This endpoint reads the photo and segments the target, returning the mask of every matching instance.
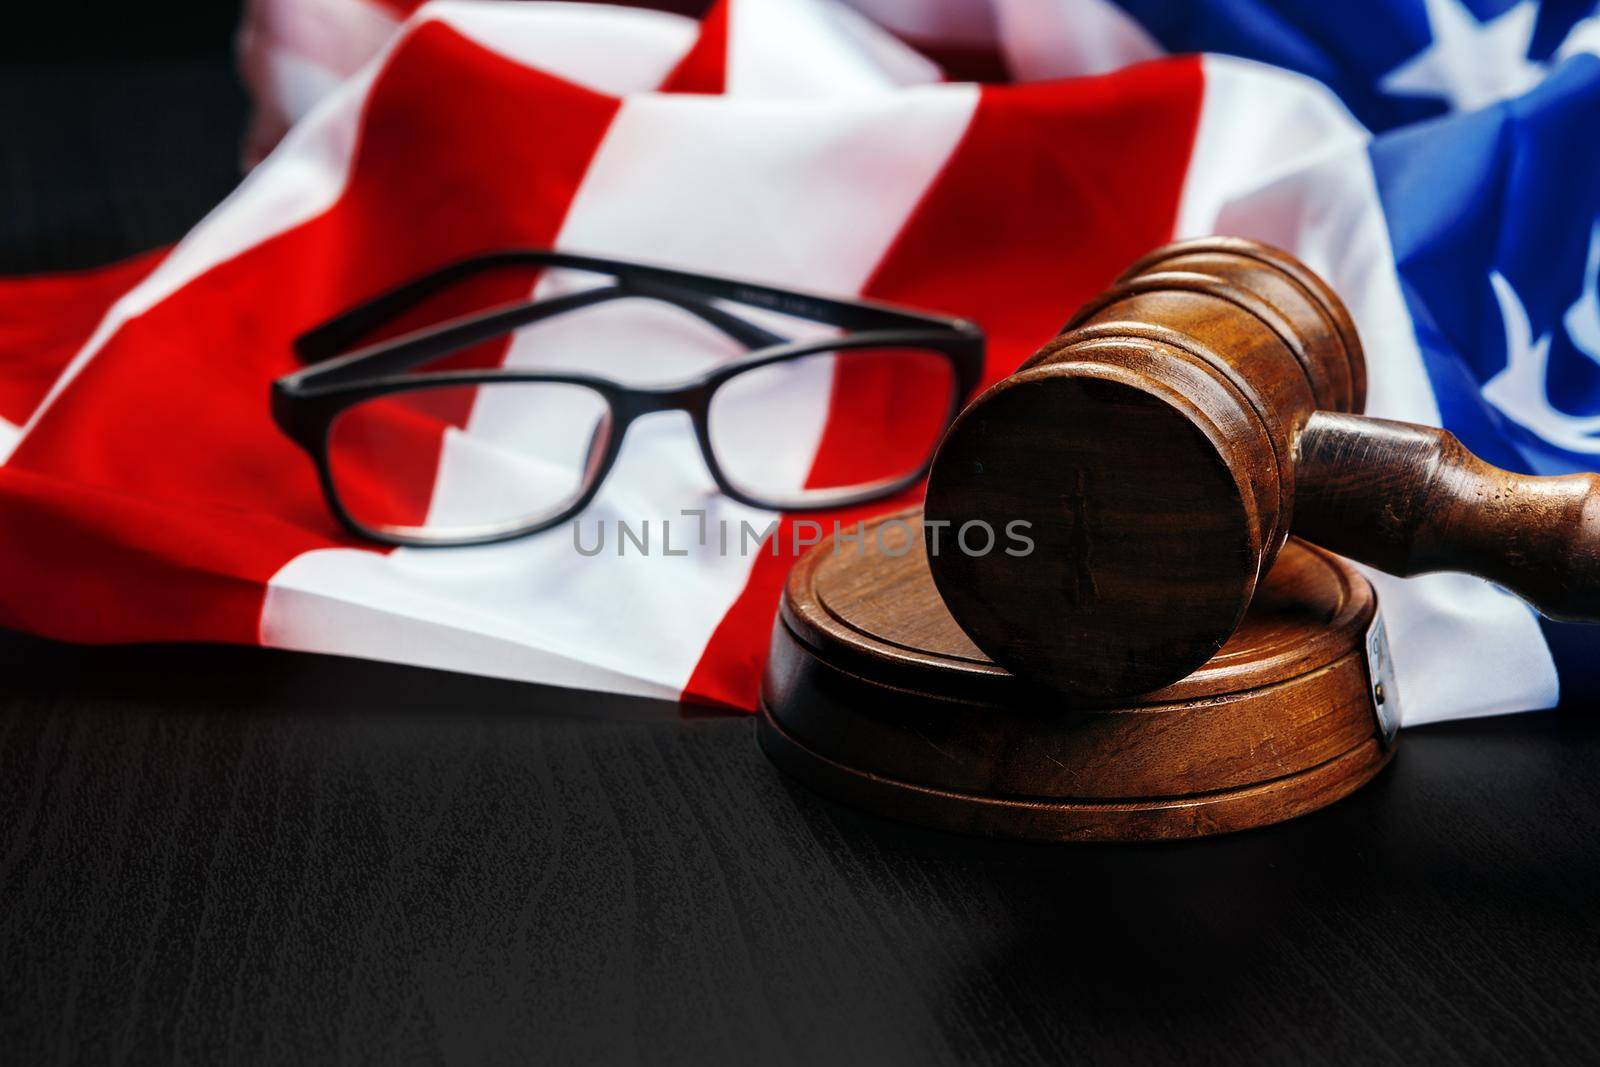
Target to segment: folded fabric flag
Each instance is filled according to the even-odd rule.
[[[744,94],[845,93],[926,77],[917,61],[882,43],[884,29],[939,61],[951,77],[991,81],[1025,81],[1103,73],[1161,55],[1205,52],[1256,60],[1313,77],[1332,89],[1363,124],[1378,132],[1455,110],[1472,110],[1525,91],[1538,82],[1577,23],[1595,11],[1594,0],[1359,0],[1330,4],[1285,0],[868,0],[733,0],[713,5],[707,21],[726,48],[724,64],[708,66],[706,89]],[[251,0],[240,37],[240,64],[256,103],[256,122],[246,151],[253,162],[317,101],[372,58],[423,0]],[[542,24],[525,31],[554,47],[593,48],[598,20],[574,16],[571,4],[552,3],[526,15]],[[607,34],[687,34],[670,16],[616,12]],[[645,0],[642,6],[693,12],[708,5],[706,0]],[[811,56],[814,68],[784,60],[795,55]]]
[[[382,550],[349,539],[328,516],[310,463],[271,424],[267,385],[295,367],[290,339],[340,309],[451,259],[504,246],[547,246],[904,303],[972,318],[989,332],[988,381],[1009,372],[1135,256],[1176,236],[1234,232],[1288,248],[1329,279],[1350,305],[1370,356],[1372,414],[1450,426],[1490,460],[1529,471],[1590,467],[1596,417],[1595,286],[1600,66],[1592,23],[1578,24],[1521,97],[1372,137],[1325,86],[1293,72],[1227,57],[1161,58],[1095,77],[1004,85],[949,84],[930,60],[853,11],[821,0],[732,0],[699,22],[657,12],[575,5],[432,3],[383,36],[369,62],[313,103],[243,185],[73,343],[66,323],[38,358],[7,355],[0,378],[60,366],[46,390],[10,386],[0,438],[0,623],[64,639],[232,641],[384,659],[573,686],[752,707],[787,555],[691,543],[685,556],[579,552],[566,528],[487,548]],[[1437,575],[1403,581],[1377,575],[1408,722],[1547,706],[1592,675],[1590,630],[1544,626],[1519,602],[1476,578]],[[631,381],[663,381],[736,353],[726,342],[661,310],[622,301],[549,321],[517,334],[495,354],[507,367],[585,369]],[[716,494],[683,421],[665,415],[636,424],[602,493],[579,520],[586,531],[704,511],[707,523],[778,525],[777,544],[791,545],[795,518],[746,508]],[[560,293],[588,282],[555,271],[490,282],[470,295],[480,303]],[[1102,20],[1107,4],[1063,5]],[[777,436],[773,448],[814,448]]]

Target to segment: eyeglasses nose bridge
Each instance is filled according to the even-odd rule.
[[[702,382],[639,390],[634,394],[635,404],[632,414],[636,417],[651,414],[676,411],[683,411],[695,419],[705,406],[708,390]]]

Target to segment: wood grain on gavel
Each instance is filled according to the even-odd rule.
[[[926,505],[929,536],[982,521],[999,531],[1022,521],[1035,546],[1027,555],[929,550],[933,576],[953,615],[981,649],[1011,670],[1077,696],[1102,697],[1144,692],[1171,683],[1203,664],[1235,630],[1262,577],[1291,532],[1399,575],[1458,569],[1493,579],[1555,618],[1600,618],[1600,484],[1592,474],[1547,479],[1516,475],[1483,464],[1445,431],[1361,417],[1366,391],[1365,360],[1352,319],[1329,286],[1286,252],[1239,238],[1206,238],[1160,248],[1131,266],[1113,287],[1078,310],[1059,336],[966,409],[944,440],[930,476]]]

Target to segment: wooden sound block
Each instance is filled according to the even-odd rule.
[[[932,585],[918,512],[907,512],[868,523],[862,543],[824,541],[796,562],[786,587],[763,686],[758,738],[771,761],[818,792],[889,817],[963,833],[1050,841],[1185,838],[1233,831],[1290,819],[1342,798],[1376,775],[1391,756],[1399,708],[1374,591],[1350,564],[1292,539],[1260,586],[1240,627],[1217,654],[1189,677],[1143,696],[1094,707],[1025,683],[985,657],[958,627]]]

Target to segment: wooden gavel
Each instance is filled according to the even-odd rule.
[[[1188,675],[1222,648],[1290,533],[1398,576],[1454,569],[1491,579],[1553,619],[1600,620],[1600,477],[1528,477],[1492,467],[1440,429],[1361,416],[1367,386],[1363,354],[1351,316],[1327,284],[1286,252],[1242,239],[1208,238],[1165,246],[1138,261],[1108,290],[1081,308],[1057,337],[963,412],[942,442],[929,479],[925,510],[931,572],[951,614],[982,651],[1015,673],[1087,701],[1151,691]],[[953,535],[976,521],[1032,540],[1032,551],[961,552]]]

